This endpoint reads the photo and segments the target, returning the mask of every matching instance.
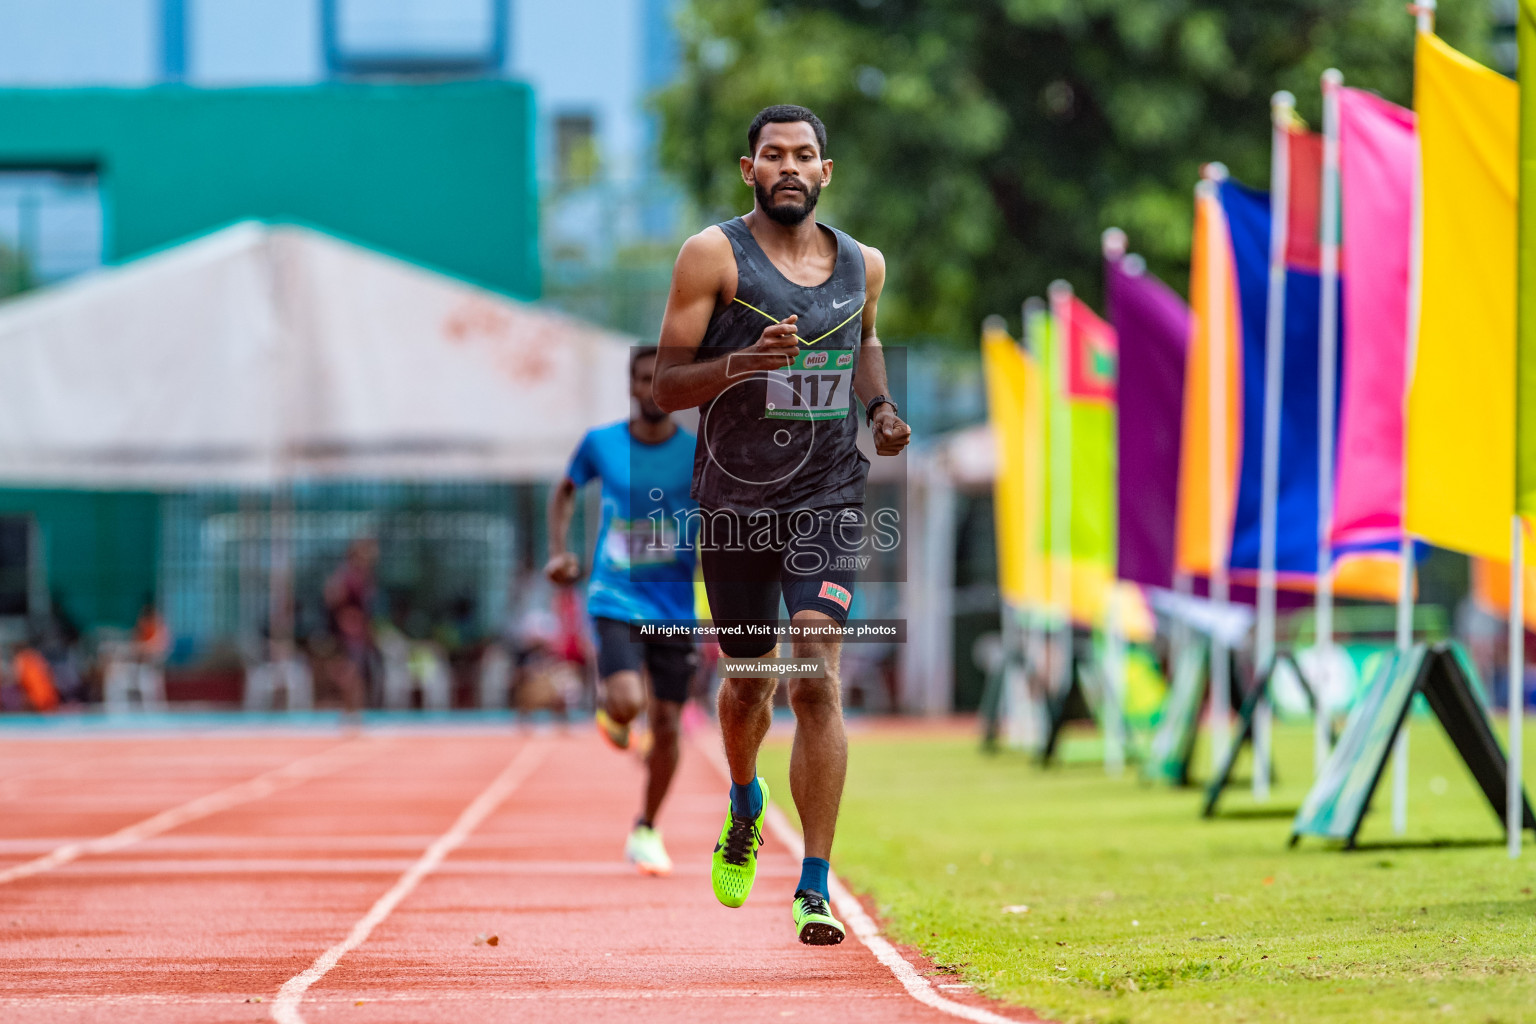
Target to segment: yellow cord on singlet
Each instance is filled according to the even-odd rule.
[[[802,343],[811,346],[816,343],[839,330],[853,319],[861,314],[864,307],[862,304],[849,317],[835,327],[814,339]]]
[[[813,345],[839,330],[861,314],[866,305],[861,304],[849,317],[830,330],[811,340],[800,339],[800,345]],[[774,317],[762,310],[742,300],[738,297],[733,297],[733,302],[738,303],[763,316],[773,323],[783,323],[780,319]]]
[[[758,313],[774,323],[780,323],[781,321],[760,309],[742,300],[738,297],[733,297],[732,301],[740,304],[753,311]]]

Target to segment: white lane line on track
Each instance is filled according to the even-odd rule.
[[[134,856],[101,862],[77,864],[72,870],[75,876],[165,875],[178,881],[211,875],[288,874],[373,874],[396,875],[407,869],[414,861],[400,858],[195,858],[171,859]],[[438,875],[469,876],[594,876],[634,877],[635,867],[623,861],[495,861],[459,859],[437,867]],[[672,877],[709,877],[710,863],[692,860],[675,865]],[[759,869],[758,878],[798,878],[798,871]]]
[[[937,992],[927,978],[920,974],[880,932],[878,925],[865,911],[862,905],[834,873],[829,873],[830,895],[837,911],[879,962],[886,966],[912,998],[938,1011],[979,1024],[1020,1024],[1019,1018],[1010,1018],[978,1006],[963,1004],[946,998]],[[765,817],[769,831],[799,859],[804,857],[803,839],[778,806],[770,802]],[[703,752],[726,782],[730,782],[729,768],[722,749],[713,741],[718,734],[709,733],[695,739],[695,747]]]
[[[464,810],[450,828],[435,840],[414,864],[410,866],[353,927],[345,938],[325,951],[309,968],[285,982],[278,992],[271,1011],[272,1019],[280,1024],[306,1024],[299,1008],[307,990],[334,968],[341,958],[367,940],[371,934],[422,881],[525,781],[545,755],[548,746],[534,739],[523,748],[493,781]]]
[[[678,1000],[827,1000],[827,992],[822,988],[800,990],[777,987],[747,989],[723,987],[673,989],[563,989],[544,991],[515,991],[460,988],[443,990],[414,985],[410,993],[396,992],[373,994],[361,991],[342,996],[318,997],[308,1002],[308,1006],[355,1006],[360,998],[365,1004],[425,1005],[431,1007],[444,1003],[465,1002],[481,1006],[491,1003],[556,1002],[624,1002]],[[9,997],[0,995],[0,1007],[61,1008],[163,1006],[224,1006],[245,1001],[245,996],[194,994],[59,993]],[[857,997],[861,1003],[884,1000],[906,1002],[905,993],[892,991],[881,993],[860,992]]]
[[[219,835],[165,835],[143,841],[135,851],[136,855],[202,853],[250,854],[259,850],[276,850],[284,854],[302,850],[315,850],[330,853],[340,850],[393,851],[416,854],[434,839],[436,835],[401,835],[393,836],[304,834],[289,835],[276,834],[261,836]],[[89,841],[90,837],[68,836],[0,839],[0,856],[45,853],[62,844],[75,841]]]
[[[273,794],[287,788],[334,772],[357,762],[377,750],[378,742],[367,738],[358,738],[295,761],[242,782],[173,807],[102,837],[66,843],[44,855],[0,871],[0,885],[50,871],[85,856],[111,853],[193,821]]]

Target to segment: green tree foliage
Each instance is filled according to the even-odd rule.
[[[1063,276],[1095,302],[1101,293],[1100,231],[1120,225],[1154,271],[1180,289],[1187,281],[1193,185],[1204,161],[1223,160],[1239,179],[1262,186],[1268,179],[1270,95],[1281,87],[1296,93],[1300,115],[1316,125],[1320,115],[1319,74],[1334,65],[1354,84],[1406,104],[1411,94],[1412,21],[1401,0],[689,0],[680,17],[686,66],[678,83],[660,95],[663,159],[707,214],[722,218],[748,209],[752,198],[736,170],[751,115],[768,103],[797,102],[816,110],[828,125],[835,179],[822,198],[827,219],[887,253],[892,275],[881,310],[886,337],[970,345],[986,313],[1017,316],[1021,300]],[[1484,0],[1444,0],[1438,28],[1448,40],[1478,56],[1488,33]]]

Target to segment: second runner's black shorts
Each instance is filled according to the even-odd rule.
[[[597,616],[594,621],[599,677],[605,678],[619,671],[640,671],[643,665],[649,675],[652,692],[658,700],[684,703],[688,698],[697,663],[697,655],[693,644],[686,640],[662,640],[639,643],[631,640],[629,623]]]
[[[755,658],[768,654],[777,642],[770,636],[731,635],[729,629],[750,624],[778,624],[781,595],[791,619],[799,611],[811,610],[824,613],[841,625],[846,625],[863,545],[864,514],[862,507],[845,505],[783,512],[759,511],[745,514],[723,509],[701,510],[700,559],[713,622],[721,631],[718,638],[722,653],[732,658]]]

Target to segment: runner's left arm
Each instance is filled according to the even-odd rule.
[[[876,332],[876,321],[878,301],[884,284],[886,269],[883,256],[877,249],[861,245],[866,263],[866,300],[863,312],[861,351],[854,381],[854,389],[862,407],[877,396],[890,394],[883,349]],[[899,454],[910,442],[911,429],[898,415],[894,404],[881,404],[875,408],[871,425],[876,449],[878,455],[891,456]]]

